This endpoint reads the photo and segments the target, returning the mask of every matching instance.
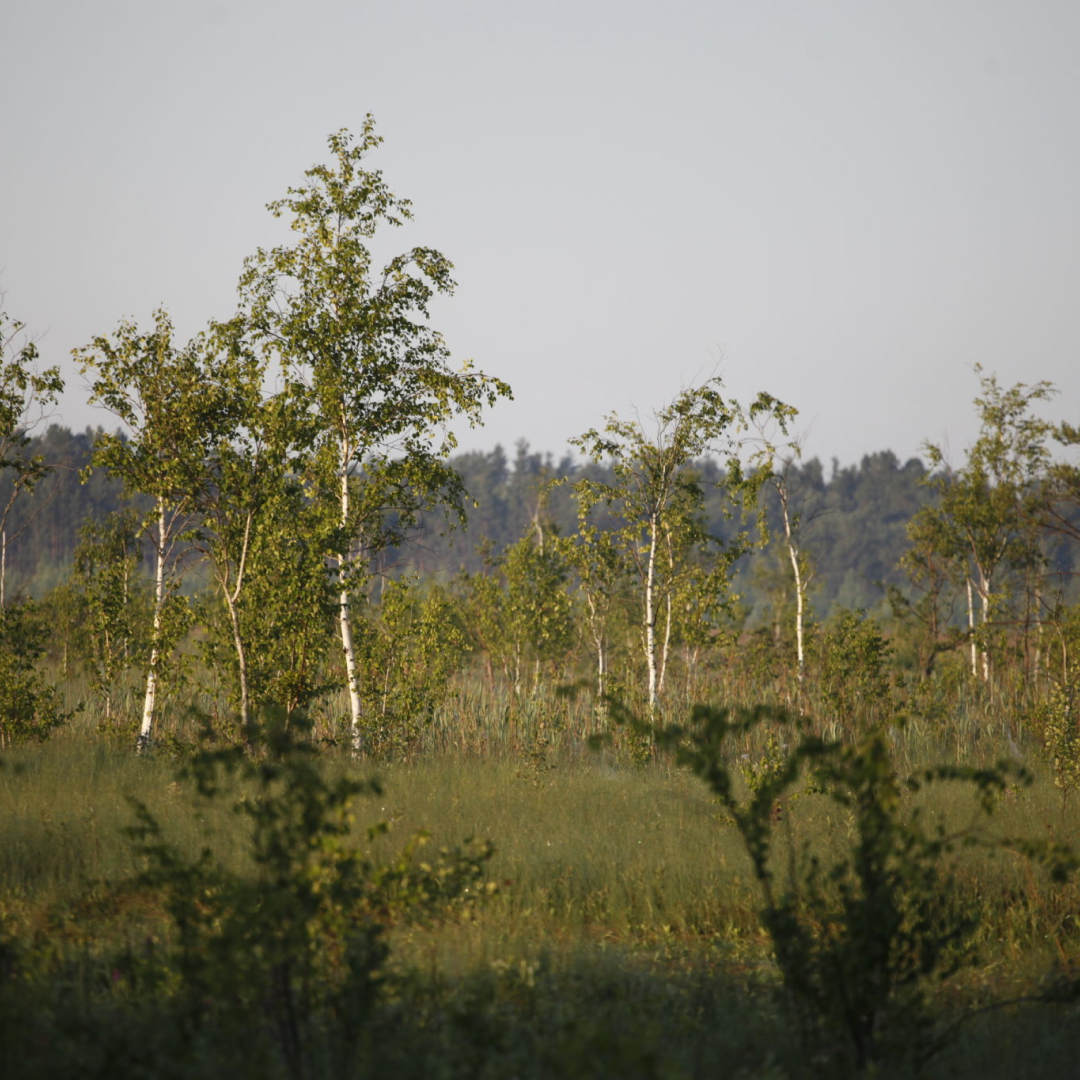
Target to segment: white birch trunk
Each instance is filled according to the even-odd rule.
[[[655,711],[658,689],[655,630],[655,611],[654,602],[657,543],[657,529],[655,519],[650,522],[650,547],[647,567],[645,597],[645,646],[648,671],[648,698],[650,713]]]
[[[978,677],[978,669],[977,662],[978,652],[974,634],[975,628],[975,623],[972,582],[969,575],[966,581],[969,632],[971,637],[970,644],[970,656],[971,672],[973,677]]]
[[[982,607],[981,616],[984,632],[988,629],[990,605],[991,583],[980,569],[980,585],[979,594]],[[986,646],[987,635],[984,634],[984,643],[981,649],[982,673],[982,678],[987,684],[990,680],[990,659],[989,652]]]
[[[672,598],[669,590],[665,598],[665,611],[666,619],[664,636],[660,659],[657,690],[658,694],[663,693],[670,652],[670,644],[672,632]]]
[[[797,656],[797,683],[801,687],[804,681],[805,665],[804,630],[805,612],[805,585],[802,578],[798,547],[795,543],[788,504],[788,495],[786,487],[786,480],[782,480],[778,485],[783,517],[787,547],[793,570],[796,589],[796,634]]]
[[[243,642],[240,625],[237,604],[237,595],[226,593],[226,599],[233,631],[235,649],[237,658],[240,689],[240,719],[245,741],[251,743],[249,696],[247,674],[246,652]]]
[[[136,748],[140,753],[148,748],[152,734],[157,692],[157,678],[160,655],[160,644],[165,596],[165,570],[166,548],[165,506],[163,498],[158,498],[158,531],[155,549],[155,598],[152,633],[152,647],[147,675],[142,718]]]
[[[597,657],[597,684],[598,702],[602,702],[605,691],[606,659],[605,640],[603,624],[592,590],[586,590],[586,597],[589,614],[589,624]]]
[[[350,707],[350,740],[353,753],[358,754],[362,748],[361,722],[362,718],[362,707],[359,689],[359,675],[351,624],[351,599],[349,591],[349,560],[347,556],[339,559],[339,624],[345,664]],[[350,501],[347,446],[343,443],[341,460],[340,517],[341,525],[347,528],[350,510]]]
[[[227,578],[222,589],[228,608],[234,636],[234,646],[237,658],[240,689],[240,718],[245,740],[250,748],[252,732],[250,725],[250,708],[246,652],[241,631],[238,608],[246,569],[246,562],[249,552],[254,512],[250,511],[247,516],[238,566],[235,586],[229,591]]]
[[[674,557],[669,529],[665,535],[668,553],[669,574],[665,594],[665,612],[666,618],[665,631],[659,667],[658,694],[663,693],[670,652],[670,645],[672,633],[673,614],[672,585],[674,578]]]
[[[804,586],[796,548],[790,541],[790,531],[788,549],[794,573],[796,589],[796,635],[797,657],[797,683],[801,687],[804,681],[805,665],[804,630]]]

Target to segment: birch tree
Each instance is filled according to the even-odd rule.
[[[196,559],[206,558],[228,614],[231,643],[236,658],[240,722],[246,738],[250,735],[251,713],[246,642],[241,616],[241,598],[248,579],[248,563],[256,533],[290,479],[295,446],[304,442],[303,432],[291,424],[296,412],[286,394],[266,395],[264,362],[246,346],[243,323],[215,324],[182,347],[174,346],[172,322],[163,310],[156,311],[152,330],[144,334],[133,322],[122,322],[112,338],[98,337],[91,346],[74,354],[93,379],[91,400],[109,408],[129,429],[98,437],[93,460],[123,482],[129,496],[148,496],[153,501],[142,526],[154,549],[154,594],[152,631],[138,748],[143,749],[151,738],[158,697],[162,662],[188,623],[189,612],[178,594],[183,578]]]
[[[334,564],[338,591],[338,621],[345,664],[353,745],[360,747],[362,707],[351,611],[352,598],[379,550],[401,541],[424,511],[441,507],[451,514],[462,514],[464,493],[460,479],[444,460],[456,441],[444,425],[459,415],[477,423],[483,407],[510,393],[505,383],[473,371],[467,363],[454,369],[443,337],[429,324],[432,299],[453,292],[452,263],[434,248],[414,247],[379,264],[372,248],[385,230],[403,226],[412,216],[410,201],[397,197],[366,159],[381,143],[369,114],[357,140],[345,129],[328,138],[332,162],[307,169],[304,183],[267,207],[275,217],[288,217],[296,242],[258,251],[247,261],[240,285],[242,314],[258,347],[277,361],[291,393],[319,423],[310,451],[324,495],[336,501],[339,527],[327,553]]]
[[[1037,534],[1044,514],[1043,482],[1052,456],[1046,444],[1053,430],[1050,424],[1031,413],[1034,403],[1047,400],[1056,392],[1050,383],[1017,384],[1006,391],[976,364],[982,393],[974,400],[980,421],[979,435],[967,453],[964,467],[952,469],[942,448],[932,443],[923,444],[934,472],[927,481],[939,496],[936,504],[922,509],[914,518],[910,530],[918,545],[950,560],[966,594],[972,673],[987,683],[991,676],[990,635],[995,618],[1008,609],[1015,588],[1009,574],[1034,569],[1042,559]]]
[[[176,603],[184,574],[191,564],[191,532],[197,520],[192,480],[203,473],[209,432],[216,423],[216,408],[206,392],[205,371],[198,340],[181,347],[174,345],[172,320],[162,308],[154,312],[152,329],[144,332],[131,320],[122,321],[111,336],[99,336],[87,347],[72,352],[83,373],[91,378],[91,403],[105,407],[124,427],[98,436],[94,446],[93,462],[121,481],[128,498],[148,497],[150,504],[138,531],[149,540],[155,562],[151,638],[137,748],[143,750],[150,742],[157,713],[162,664],[186,623],[187,605]]]
[[[216,423],[206,433],[205,453],[186,482],[200,520],[194,544],[210,564],[218,593],[226,608],[237,674],[237,702],[241,732],[250,745],[252,734],[252,700],[247,636],[241,603],[250,580],[252,554],[260,529],[273,517],[274,506],[291,480],[288,461],[291,442],[286,419],[287,405],[280,397],[264,397],[264,365],[234,339],[206,363],[204,384],[215,404]]]
[[[601,527],[593,520],[592,512],[603,493],[592,486],[577,486],[575,490],[577,506],[577,529],[571,537],[555,537],[564,559],[576,578],[578,591],[584,602],[584,628],[596,659],[597,701],[602,703],[608,688],[609,628],[613,609],[627,578],[628,569],[625,550],[614,533]]]
[[[637,585],[642,609],[641,640],[646,669],[649,710],[654,713],[662,691],[677,613],[675,601],[681,585],[691,576],[699,577],[693,592],[711,596],[714,605],[694,604],[698,617],[708,617],[726,604],[731,564],[751,545],[745,530],[728,543],[708,532],[702,520],[704,493],[700,474],[692,463],[709,455],[719,455],[725,467],[722,482],[731,507],[752,507],[764,478],[762,471],[743,468],[737,434],[746,428],[747,419],[739,404],[722,397],[720,380],[715,378],[685,390],[647,420],[624,421],[612,413],[602,429],[589,431],[570,442],[597,462],[608,461],[614,478],[610,484],[584,477],[573,486],[581,507],[608,506],[618,525],[612,533]],[[750,408],[753,416],[762,420],[772,413],[784,424],[788,407],[763,393]],[[703,567],[709,580],[700,581]]]
[[[764,409],[759,404],[753,420],[760,437],[759,463],[768,484],[776,493],[783,533],[782,543],[791,568],[795,597],[796,676],[800,691],[804,684],[806,664],[805,634],[808,588],[814,572],[803,548],[805,529],[813,520],[806,518],[792,479],[793,468],[802,457],[802,443],[800,438],[792,438],[784,445],[776,445],[774,432],[769,429],[769,422],[780,425],[782,435],[794,417],[797,411],[778,402]],[[764,540],[767,521],[764,515],[760,519]]]

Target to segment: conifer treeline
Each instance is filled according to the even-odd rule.
[[[806,545],[814,571],[809,598],[819,619],[839,608],[872,608],[883,600],[882,587],[904,583],[897,562],[910,545],[905,528],[917,511],[934,497],[924,484],[928,470],[918,458],[903,463],[889,450],[864,456],[859,464],[843,467],[834,459],[828,473],[816,457],[793,467],[791,485],[807,522]],[[483,569],[485,555],[497,556],[539,523],[566,536],[574,531],[574,510],[569,487],[548,488],[548,481],[584,474],[605,480],[606,468],[537,451],[520,441],[511,458],[500,445],[488,452],[471,451],[451,459],[473,501],[467,527],[447,533],[440,519],[427,522],[415,545],[386,554],[386,568],[393,576],[406,571],[446,579],[463,571],[476,574]],[[88,520],[101,520],[121,506],[120,485],[89,465],[95,431],[75,432],[54,424],[29,447],[55,467],[35,495],[15,502],[8,528],[7,569],[10,592],[43,595],[69,573],[80,527]],[[788,587],[778,559],[760,559],[739,568],[735,587],[759,619],[772,602],[771,593]],[[734,524],[724,518],[719,493],[708,488],[706,512],[708,531],[728,537]],[[1053,558],[1060,571],[1071,571],[1072,554],[1064,544]],[[774,493],[766,495],[774,527],[777,514]],[[0,482],[0,498],[6,498],[9,477]],[[716,467],[707,462],[701,465],[706,474]]]

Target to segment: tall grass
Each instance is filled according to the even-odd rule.
[[[453,844],[468,836],[495,841],[497,852],[490,871],[502,889],[484,919],[540,933],[647,940],[685,936],[754,935],[756,901],[745,856],[735,834],[701,784],[663,758],[644,766],[623,765],[612,754],[551,755],[542,759],[508,750],[505,755],[443,754],[372,765],[329,754],[324,768],[380,775],[385,793],[361,804],[361,821],[388,820],[397,835],[427,830],[433,846]],[[5,897],[43,906],[74,901],[92,887],[121,883],[139,868],[124,830],[134,819],[129,797],[140,800],[162,821],[169,837],[190,853],[209,841],[240,865],[244,848],[242,824],[223,804],[203,801],[176,777],[179,760],[163,754],[137,757],[124,746],[71,737],[6,754],[0,774],[0,879]],[[1080,893],[1069,887],[1042,886],[1021,858],[1004,853],[991,860],[970,858],[971,893],[993,918],[986,933],[1016,947],[1065,939],[1075,931],[1067,916],[1070,902],[1080,912]],[[993,822],[1003,835],[1048,836],[1080,846],[1080,805],[1062,805],[1060,794],[1043,774],[1032,788],[1009,792]],[[785,810],[781,831],[789,845],[815,844],[827,848],[846,842],[849,823],[836,807],[811,794],[798,796]],[[975,803],[968,792],[941,787],[924,812],[955,825],[975,818]],[[1065,925],[1043,924],[1059,914]]]
[[[499,891],[468,921],[402,921],[391,928],[392,960],[372,1040],[351,1076],[786,1076],[806,1072],[776,997],[778,981],[743,845],[704,786],[610,720],[588,692],[565,694],[544,682],[526,696],[462,675],[427,722],[384,755],[356,761],[341,752],[345,703],[332,697],[313,719],[323,770],[381,777],[384,794],[360,803],[358,825],[389,821],[385,852],[417,829],[427,831],[434,850],[472,836],[496,843],[489,874]],[[75,994],[74,1023],[89,1063],[119,1056],[115,1075],[171,1075],[159,1062],[116,1047],[101,1018],[119,1007],[109,971],[127,971],[144,949],[172,933],[160,897],[133,884],[145,866],[124,830],[135,821],[130,798],[145,804],[180,850],[194,859],[204,845],[240,873],[250,864],[243,820],[229,809],[242,792],[209,803],[177,776],[207,717],[220,728],[229,718],[228,702],[212,688],[177,694],[169,703],[156,753],[132,754],[133,732],[104,723],[85,684],[67,682],[68,702],[84,707],[49,743],[10,750],[0,764],[0,984],[7,950],[41,957],[48,980],[25,998],[40,1012],[36,1038],[46,1046],[59,1021],[44,998]],[[944,1014],[1030,992],[1050,972],[1080,963],[1080,887],[1052,884],[1016,852],[958,855],[954,902],[981,919],[975,966],[938,993]],[[958,684],[936,701],[895,689],[880,708],[907,716],[891,733],[892,754],[901,773],[941,761],[975,764],[1018,758],[1036,775],[1034,786],[1007,791],[991,826],[1003,835],[1051,838],[1080,848],[1080,805],[1064,800],[1019,700]],[[1080,1051],[1080,1035],[1059,1031],[1059,1014],[1018,1011],[974,1022],[935,1067],[958,1077],[993,1074],[994,1066],[1046,1077]],[[791,851],[837,852],[850,840],[851,819],[833,803],[801,789],[778,810],[777,870],[784,874]],[[756,684],[734,669],[714,671],[691,691],[707,699],[800,705],[798,694],[781,680]],[[944,784],[923,798],[931,820],[961,824],[977,816],[970,793]],[[174,1023],[167,996],[150,999],[117,1028],[133,1044]],[[792,738],[787,730],[762,728],[732,749],[747,771],[767,759],[772,739]],[[846,735],[843,727],[811,693],[801,701],[826,735]],[[56,1073],[59,1059],[42,1052],[20,1075]],[[659,719],[682,718],[682,693],[673,695]],[[221,1069],[220,1047],[206,1047],[203,1069]],[[136,716],[139,688],[132,685],[125,708]],[[588,745],[598,733],[608,740],[600,751]]]

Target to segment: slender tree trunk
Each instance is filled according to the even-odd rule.
[[[585,592],[588,608],[588,621],[597,655],[597,684],[598,702],[602,701],[605,693],[606,658],[604,626],[593,593],[589,588]]]
[[[674,556],[671,539],[670,530],[666,530],[665,537],[668,553],[668,565],[669,571],[664,598],[665,604],[665,630],[659,667],[658,694],[663,693],[670,652],[670,646],[673,629],[673,609],[672,586],[675,576]]]
[[[977,662],[978,652],[975,637],[975,623],[973,593],[973,588],[970,575],[966,580],[968,620],[970,639],[970,656],[971,672],[973,677],[978,677],[978,669]]]
[[[657,546],[657,529],[655,518],[650,524],[650,548],[648,558],[645,594],[645,647],[648,672],[648,700],[650,713],[655,712],[658,690],[655,630],[655,612],[654,601]]]
[[[800,567],[798,546],[794,538],[788,501],[788,493],[786,475],[777,478],[776,483],[781,505],[787,549],[793,570],[796,592],[796,634],[797,656],[797,684],[801,690],[803,684],[805,669],[804,632],[805,588]]]
[[[147,674],[142,717],[139,734],[136,745],[136,750],[140,753],[148,748],[152,734],[152,729],[156,702],[157,686],[157,669],[159,657],[159,649],[157,638],[160,632],[160,619],[159,612],[155,610],[154,625],[154,641],[151,652],[149,668]]]
[[[991,582],[980,569],[980,576],[979,593],[981,605],[981,620],[984,632],[984,637],[980,648],[982,672],[982,680],[988,684],[990,680],[990,656],[988,646],[989,617],[991,604]]]
[[[598,701],[602,702],[605,694],[606,666],[606,654],[605,643],[602,636],[596,640],[598,670],[597,678],[598,680]]]
[[[795,540],[789,507],[786,468],[785,473],[775,477],[775,482],[781,506],[787,548],[793,571],[796,590],[796,614],[797,684],[801,690],[804,681],[805,669],[805,649],[804,640],[806,585],[803,579],[799,558],[799,546]]]
[[[695,645],[687,654],[686,699],[687,707],[695,700],[696,692],[696,679],[701,648],[699,645]]]
[[[229,612],[233,632],[234,646],[237,658],[240,689],[240,720],[245,739],[250,745],[251,738],[248,679],[246,652],[242,637],[238,611],[237,598],[232,594],[226,592],[225,596]]]
[[[1035,587],[1034,594],[1036,633],[1033,663],[1033,677],[1037,681],[1041,675],[1043,647],[1043,636],[1044,630],[1041,607],[1041,584],[1037,582]]]
[[[225,576],[221,580],[222,590],[228,609],[233,632],[234,644],[237,659],[240,690],[240,718],[245,740],[250,748],[252,744],[253,731],[251,727],[250,704],[246,651],[241,630],[238,606],[244,580],[254,518],[254,511],[249,511],[246,519],[243,539],[236,570],[236,581],[231,590],[229,586],[229,562],[225,562],[222,572]]]
[[[362,706],[359,689],[359,674],[351,625],[351,600],[349,588],[350,556],[344,556],[338,560],[339,587],[339,624],[345,663],[350,706],[350,737],[353,754],[358,754],[362,748],[361,722],[362,718]],[[348,448],[343,440],[341,460],[340,519],[343,528],[347,528],[350,513],[349,466]]]
[[[151,737],[156,702],[158,666],[160,657],[163,613],[165,598],[165,578],[166,540],[165,509],[164,498],[158,498],[158,531],[155,549],[155,599],[152,632],[152,649],[147,674],[142,718],[136,747],[138,753],[148,748]]]
[[[805,647],[804,643],[805,597],[804,585],[797,550],[790,540],[789,534],[788,550],[794,573],[796,589],[796,628],[797,664],[797,682],[800,688],[803,686],[805,670]]]
[[[659,665],[659,672],[657,689],[658,695],[663,693],[670,652],[670,646],[673,616],[672,609],[672,598],[669,590],[665,597],[665,630]]]

